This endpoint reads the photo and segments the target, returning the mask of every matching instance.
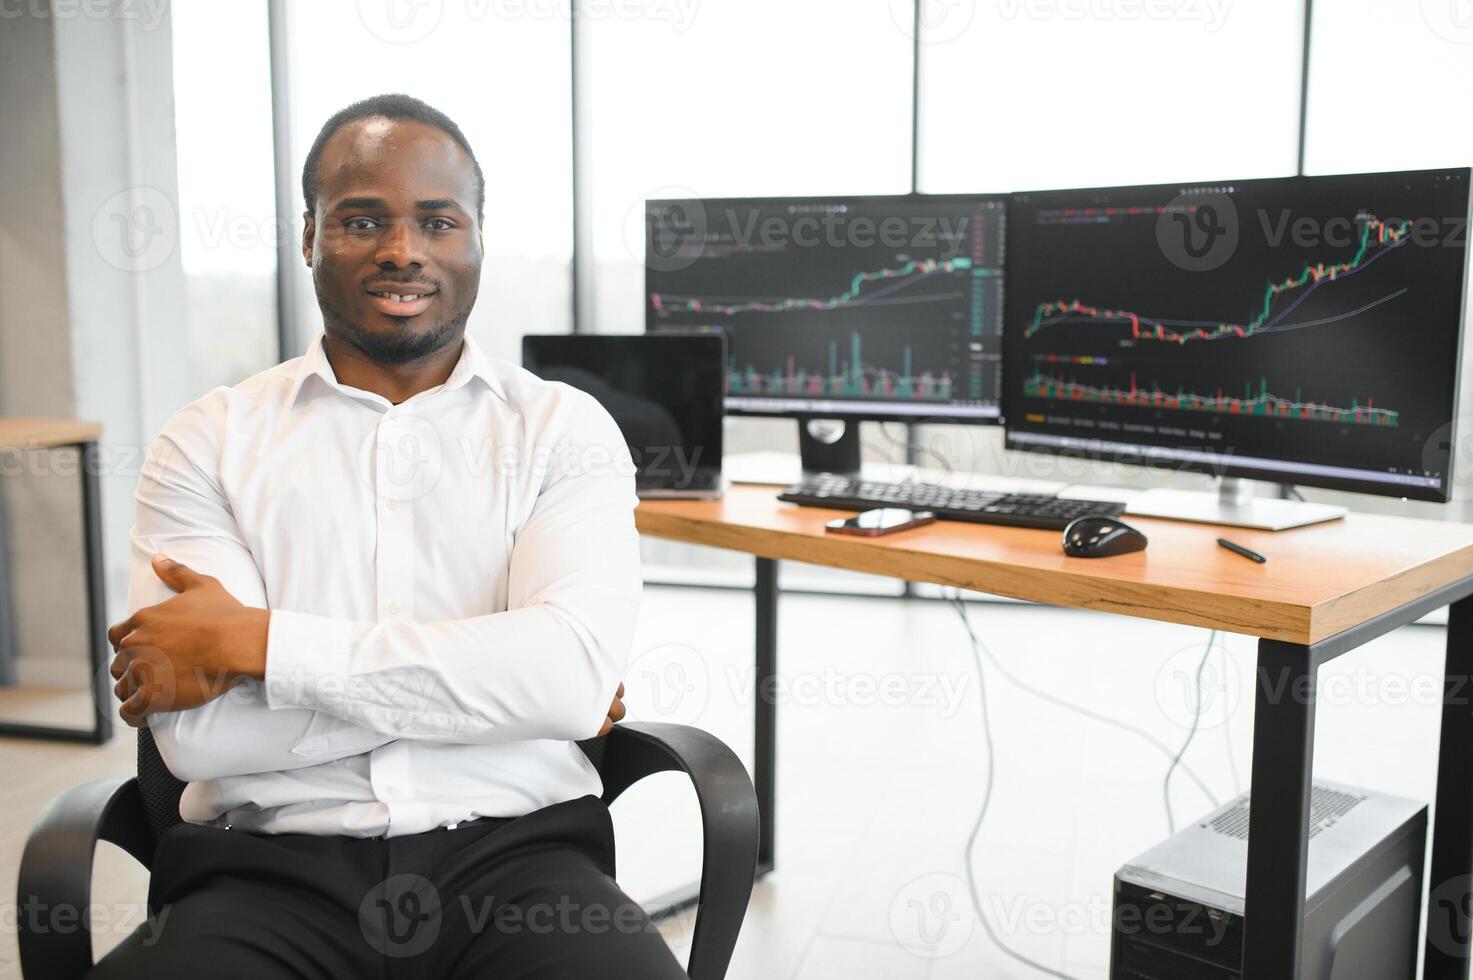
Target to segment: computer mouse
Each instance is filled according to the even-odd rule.
[[[1071,522],[1063,531],[1063,549],[1066,554],[1075,557],[1094,558],[1118,555],[1146,549],[1148,538],[1140,531],[1111,516],[1098,515],[1080,517]]]

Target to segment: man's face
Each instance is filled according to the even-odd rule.
[[[311,267],[327,334],[354,347],[381,364],[403,363],[423,357],[460,340],[478,291],[482,257],[473,168],[469,156],[443,131],[416,121],[372,118],[346,124],[329,139],[319,159],[316,213],[306,215],[302,254]]]

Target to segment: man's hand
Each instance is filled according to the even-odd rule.
[[[625,718],[626,710],[622,700],[624,693],[624,686],[622,681],[619,685],[604,722],[598,732],[598,736],[608,735],[615,723]]]
[[[117,655],[110,666],[124,722],[140,728],[152,712],[181,710],[207,703],[248,678],[264,678],[269,610],[244,606],[228,593],[217,579],[197,572],[160,554],[153,557],[154,572],[179,594],[163,603],[138,610],[132,617],[110,628],[107,635]]]

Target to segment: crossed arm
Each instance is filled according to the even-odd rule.
[[[628,482],[610,474],[551,475],[512,548],[507,611],[442,623],[348,621],[285,609],[268,610],[264,582],[224,495],[190,453],[166,431],[152,449],[139,481],[130,573],[129,617],[108,631],[116,653],[112,668],[125,722],[150,725],[165,762],[182,779],[193,780],[314,766],[404,738],[458,742],[489,742],[543,738],[573,740],[599,735],[624,716],[620,678],[627,658],[639,596],[638,550]]]

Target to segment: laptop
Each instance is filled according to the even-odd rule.
[[[523,367],[546,380],[563,382],[593,395],[617,422],[626,440],[636,468],[636,491],[641,498],[710,498],[720,496],[724,413],[726,343],[721,334],[683,335],[580,335],[528,335],[523,338]]]

